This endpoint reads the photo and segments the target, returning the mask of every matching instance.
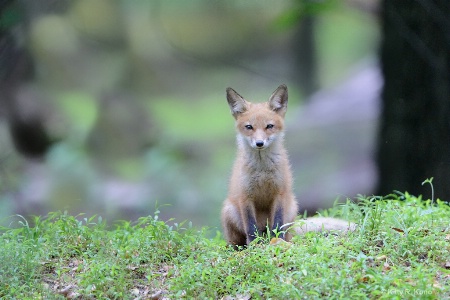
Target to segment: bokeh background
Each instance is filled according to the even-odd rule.
[[[295,176],[295,191],[302,211],[310,213],[330,206],[337,200],[373,192],[376,181],[374,150],[380,106],[379,95],[382,81],[377,61],[379,34],[378,1],[363,0],[329,1],[281,0],[277,1],[243,0],[220,1],[198,0],[145,1],[141,0],[63,0],[17,1],[1,1],[1,47],[0,60],[2,77],[0,111],[0,218],[4,223],[11,214],[45,214],[50,211],[65,210],[72,214],[98,214],[107,219],[133,219],[151,214],[159,207],[162,219],[191,220],[195,226],[219,227],[220,205],[226,196],[228,179],[235,154],[234,122],[226,102],[225,89],[230,86],[250,101],[266,101],[279,84],[286,83],[289,89],[286,142]]]

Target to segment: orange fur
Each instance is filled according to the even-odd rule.
[[[236,120],[237,140],[238,151],[230,181],[228,197],[224,202],[222,212],[222,223],[226,240],[230,245],[241,246],[247,245],[256,238],[256,233],[261,234],[266,232],[266,225],[270,231],[278,230],[286,232],[287,228],[280,228],[283,224],[292,223],[297,215],[297,204],[292,189],[292,177],[287,153],[283,145],[284,117],[287,109],[288,95],[286,85],[281,85],[274,92],[267,103],[252,103],[247,101],[232,89],[227,88],[227,98],[232,114]],[[288,233],[280,235],[288,241],[290,237]]]

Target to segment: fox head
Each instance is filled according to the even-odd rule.
[[[275,140],[283,138],[284,117],[287,110],[288,96],[287,86],[283,84],[278,87],[273,93],[267,102],[263,103],[252,103],[246,100],[231,88],[226,88],[227,100],[232,114],[236,121],[236,128],[238,132],[238,141],[254,149],[261,150],[266,149],[272,145]]]

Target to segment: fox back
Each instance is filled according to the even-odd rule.
[[[227,100],[236,124],[238,151],[230,181],[228,197],[225,201],[222,211],[222,224],[224,229],[225,237],[230,244],[237,246],[243,246],[249,243],[259,234],[264,234],[268,225],[269,231],[284,230],[280,228],[284,224],[293,222],[297,212],[297,205],[292,190],[292,178],[287,153],[283,145],[284,133],[284,118],[287,108],[288,97],[286,85],[280,85],[267,102],[263,103],[252,103],[247,101],[231,88],[227,88]]]

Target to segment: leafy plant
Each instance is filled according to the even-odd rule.
[[[66,212],[58,212],[28,220],[20,216],[13,217],[10,228],[0,228],[0,253],[2,260],[0,271],[0,298],[43,298],[48,299],[77,298],[102,299],[106,298],[125,299],[145,298],[190,299],[218,299],[225,298],[259,299],[340,298],[368,298],[387,299],[414,298],[434,299],[450,297],[449,224],[450,208],[446,202],[426,200],[404,193],[395,193],[386,197],[360,197],[358,202],[348,201],[320,214],[326,216],[342,216],[358,224],[356,230],[347,234],[312,232],[293,237],[292,242],[271,243],[265,236],[238,252],[228,247],[218,231],[210,238],[213,229],[193,227],[190,222],[161,221],[158,209],[153,216],[144,217],[134,222],[122,221],[109,225],[100,217],[72,216]]]

